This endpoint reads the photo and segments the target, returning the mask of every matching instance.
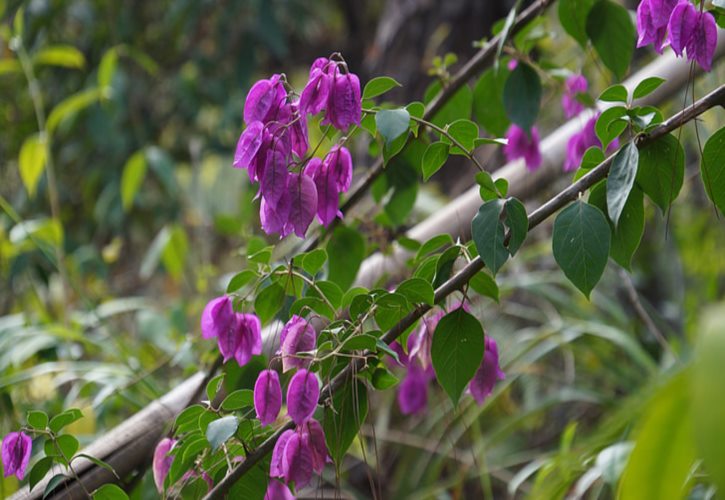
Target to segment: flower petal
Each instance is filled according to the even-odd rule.
[[[304,368],[309,366],[310,361],[305,359],[295,357],[298,353],[303,352],[311,351],[315,348],[317,335],[313,326],[305,319],[294,314],[291,319],[286,323],[281,333],[281,346],[280,351],[282,355],[283,373],[295,368]]]
[[[288,483],[293,481],[296,489],[301,489],[308,485],[312,477],[313,467],[312,451],[306,440],[298,433],[293,433],[288,440],[284,449],[285,475],[285,479]]]
[[[169,451],[173,448],[177,441],[169,438],[163,438],[157,445],[154,451],[152,467],[154,482],[159,493],[164,492],[164,483],[165,479],[168,474],[174,459],[174,456],[168,455]]]
[[[287,185],[288,195],[290,199],[290,207],[287,232],[293,232],[301,238],[304,238],[307,230],[315,215],[316,209],[318,205],[317,189],[313,180],[308,176],[304,174],[290,174]]]
[[[289,383],[287,393],[287,399],[288,413],[292,420],[298,425],[304,424],[313,414],[317,406],[318,400],[320,396],[320,388],[317,375],[305,369],[300,369],[292,378]]]
[[[260,372],[254,387],[254,405],[257,417],[264,426],[273,423],[276,419],[281,409],[282,401],[282,391],[278,374],[273,370],[264,370]]]
[[[284,460],[284,450],[290,437],[296,433],[292,430],[284,431],[275,444],[272,455],[270,465],[270,477],[284,477],[286,474],[286,470]]]

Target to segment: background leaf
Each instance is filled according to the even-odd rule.
[[[45,142],[38,133],[30,136],[24,141],[20,152],[19,161],[19,169],[21,178],[25,187],[28,192],[29,197],[34,197],[36,193],[38,183],[45,168],[47,156],[47,147]]]
[[[496,199],[485,203],[480,207],[478,212],[472,221],[471,225],[472,231],[472,238],[483,261],[490,270],[495,275],[508,258],[509,252],[503,244],[505,235],[504,226],[500,219],[501,212],[504,208],[504,200]]]
[[[512,71],[507,80],[504,88],[503,99],[507,115],[511,122],[515,123],[525,130],[529,130],[535,122],[539,112],[542,91],[540,79],[537,72],[530,66],[520,61],[516,68]]]
[[[639,161],[639,153],[638,149],[634,143],[630,142],[623,146],[614,158],[607,180],[607,201],[608,213],[610,218],[616,227],[618,225],[619,219],[635,180]]]
[[[622,6],[609,0],[599,0],[591,8],[587,16],[586,32],[603,63],[613,72],[617,79],[621,80],[625,75],[629,66],[634,50],[636,38],[636,33],[629,12]]]
[[[718,208],[721,212],[725,214],[725,126],[713,134],[708,140],[703,149],[701,164],[701,174],[707,195]]]

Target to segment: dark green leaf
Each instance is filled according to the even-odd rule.
[[[669,134],[644,145],[639,151],[639,165],[637,173],[636,182],[655,204],[660,207],[663,215],[669,205],[678,195],[683,184],[684,176],[684,151],[678,140],[673,135]]]
[[[470,118],[473,99],[473,92],[467,85],[463,85],[459,90],[455,92],[436,114],[429,120],[440,127],[444,127],[446,124],[451,123],[457,119],[464,118]],[[436,86],[440,87],[440,82],[435,82]]]
[[[409,129],[410,116],[408,111],[403,108],[391,110],[379,110],[376,115],[376,124],[377,130],[384,139],[386,144],[389,144],[400,136]]]
[[[43,499],[47,498],[59,485],[68,478],[63,474],[55,474],[49,481],[46,485],[43,495]]]
[[[364,334],[354,335],[346,340],[341,347],[342,352],[347,352],[359,350],[366,350],[375,351],[378,339],[372,335]]]
[[[396,87],[400,87],[402,85],[392,78],[383,76],[374,78],[367,82],[364,88],[362,99],[370,99],[378,96]]]
[[[67,465],[73,456],[79,450],[79,442],[73,435],[65,434],[56,437],[55,439],[49,439],[45,441],[44,449],[47,456],[57,457],[59,461]]]
[[[107,483],[98,488],[92,495],[93,500],[126,500],[130,497],[117,485],[111,483]]]
[[[434,288],[437,288],[450,278],[454,265],[460,254],[461,250],[459,246],[452,246],[445,251],[437,258],[436,265],[435,276],[432,284]]]
[[[241,389],[233,392],[226,397],[221,404],[221,408],[226,411],[231,411],[240,409],[247,406],[253,406],[254,400],[253,391],[249,389]]]
[[[254,303],[254,309],[262,324],[266,324],[268,322],[274,317],[281,307],[284,299],[285,293],[281,285],[277,283],[272,283],[261,291],[257,296]]]
[[[613,160],[612,165],[607,180],[607,201],[608,213],[610,218],[616,227],[623,209],[636,178],[639,159],[639,151],[635,144],[631,142],[624,145],[616,155]]]
[[[419,122],[413,119],[413,117],[422,118],[425,113],[425,106],[422,102],[414,101],[406,106],[405,110],[406,109],[409,113],[411,117],[410,128],[416,138],[418,136]]]
[[[449,150],[449,145],[443,142],[434,142],[427,147],[423,157],[421,166],[424,181],[429,180],[444,164],[448,158]]]
[[[478,212],[472,221],[472,238],[483,261],[490,270],[495,275],[508,258],[509,253],[504,244],[504,237],[505,235],[504,226],[500,219],[501,214],[504,208],[505,200],[497,199],[485,203],[480,207]]]
[[[594,3],[594,0],[559,0],[558,13],[560,22],[565,31],[571,36],[585,49],[588,39],[586,31],[586,22],[589,11]]]
[[[58,433],[61,429],[70,424],[78,420],[83,417],[82,413],[79,409],[75,408],[71,408],[53,417],[49,422],[48,426],[54,433]]]
[[[505,202],[504,207],[506,218],[506,224],[510,230],[510,238],[508,244],[508,250],[512,257],[523,244],[528,232],[528,219],[524,205],[517,198],[509,198]]]
[[[355,287],[348,290],[343,296],[341,304],[341,308],[345,308],[349,307],[353,299],[358,296],[365,295],[369,292],[366,288],[362,287]]]
[[[313,276],[317,274],[327,260],[327,252],[323,249],[315,249],[303,257],[302,262],[302,268],[308,273]]]
[[[48,415],[42,411],[32,410],[28,412],[27,419],[27,424],[36,429],[41,430],[45,430],[48,423]]]
[[[476,183],[480,186],[479,191],[480,196],[483,201],[487,201],[494,200],[502,196],[501,195],[494,181],[489,173],[485,171],[476,173]]]
[[[246,285],[251,282],[259,276],[256,271],[250,269],[246,269],[233,276],[226,288],[226,293],[230,294],[235,292],[239,290]]]
[[[445,246],[449,245],[453,243],[452,237],[448,234],[438,234],[440,235],[433,236],[422,245],[417,252],[414,260],[417,261],[431,253]]]
[[[371,382],[373,386],[376,390],[386,390],[397,385],[399,381],[397,377],[396,377],[381,363],[373,372],[371,378]]]
[[[367,389],[364,383],[358,380],[353,380],[352,382],[348,381],[342,388],[334,393],[332,400],[332,407],[325,406],[323,422],[324,433],[330,454],[335,463],[339,465],[346,452],[352,443],[367,415],[368,409]]]
[[[239,422],[237,416],[227,416],[210,422],[206,430],[206,437],[213,450],[217,449],[230,438],[234,435],[238,427]]]
[[[460,396],[480,365],[484,355],[484,333],[479,321],[461,307],[442,317],[435,330],[431,347],[431,358],[437,379],[448,395],[455,406],[458,402]]]
[[[448,134],[465,148],[465,152],[456,146],[451,146],[451,153],[466,155],[472,151],[475,147],[475,141],[479,136],[478,126],[472,121],[465,119],[461,119],[455,121],[448,125],[447,130]],[[441,141],[452,145],[453,143],[449,138],[444,135],[441,135]]]
[[[602,148],[606,149],[610,142],[619,135],[626,125],[626,122],[621,122],[622,126],[613,126],[613,124],[626,115],[627,111],[625,107],[621,106],[615,106],[602,112],[595,125],[595,132],[597,136],[602,144]]]
[[[291,305],[289,313],[295,315],[305,316],[309,313],[308,309],[329,319],[334,319],[335,315],[335,311],[320,298],[316,297],[304,297],[297,300]]]
[[[612,102],[619,102],[626,103],[628,99],[628,92],[624,85],[620,84],[616,84],[609,87],[603,91],[599,97],[599,101]]]
[[[237,481],[232,486],[229,493],[228,498],[232,499],[255,500],[264,500],[269,481],[274,481],[278,479],[269,478],[269,462],[268,460],[253,467]],[[191,498],[197,498],[192,496]]]
[[[206,410],[200,405],[196,404],[185,409],[177,416],[174,424],[177,430],[177,433],[180,434],[198,429],[198,422],[199,416]]]
[[[490,298],[499,303],[499,289],[496,282],[493,278],[483,271],[481,271],[474,275],[469,282],[471,288],[479,294]]]
[[[343,226],[339,226],[334,231],[330,240],[327,245],[329,278],[344,290],[348,288],[354,281],[361,263],[365,254],[365,242],[361,234],[353,229]]]
[[[715,132],[708,140],[703,149],[701,164],[701,173],[706,192],[708,196],[719,209],[721,212],[725,213],[725,127]]]
[[[45,476],[50,470],[53,464],[54,458],[51,456],[46,456],[41,459],[34,465],[30,471],[29,476],[29,491],[31,491]]]
[[[434,292],[433,288],[429,282],[420,278],[411,278],[411,279],[404,281],[397,287],[396,292],[406,297],[408,301],[414,304],[425,303],[423,304],[434,305]]]
[[[213,377],[208,383],[206,387],[206,393],[207,397],[210,402],[214,400],[219,390],[223,387],[223,383],[225,375],[226,374],[222,373]]]
[[[504,87],[503,100],[507,115],[511,122],[515,123],[525,130],[529,131],[535,122],[539,112],[542,91],[540,79],[537,72],[533,68],[527,64],[520,62],[509,76]]]
[[[638,99],[647,96],[665,82],[665,79],[658,77],[648,77],[641,81],[636,87],[633,92],[633,99]]]
[[[605,268],[610,248],[611,236],[610,227],[604,215],[598,208],[580,201],[576,201],[566,208],[558,215],[554,223],[552,241],[554,258],[569,280],[588,298],[590,293],[601,277]]]
[[[633,55],[636,39],[636,33],[628,10],[620,5],[609,0],[599,0],[591,8],[587,16],[586,32],[602,61],[614,74],[620,81],[626,73]]]
[[[503,101],[503,91],[508,74],[504,66],[500,66],[497,72],[493,67],[485,71],[478,81],[473,92],[473,111],[478,121],[486,131],[493,135],[500,137],[504,135],[510,123],[506,113]]]

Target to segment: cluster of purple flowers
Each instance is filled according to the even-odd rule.
[[[14,474],[18,480],[22,480],[25,474],[30,459],[32,447],[32,440],[30,436],[21,431],[19,432],[11,432],[2,440],[1,453],[2,463],[4,470],[4,478]]]
[[[176,446],[177,440],[169,438],[163,438],[157,445],[154,451],[152,463],[152,472],[156,488],[159,493],[163,493],[164,489],[164,483],[174,461],[175,455],[170,454],[171,450]],[[184,474],[180,480],[183,483],[192,478],[199,477],[195,470],[189,470]],[[201,477],[206,482],[208,489],[213,488],[213,480],[206,472],[202,472]]]
[[[207,304],[202,314],[201,321],[201,327],[202,337],[206,339],[217,338],[219,350],[223,357],[225,363],[234,356],[240,366],[247,364],[253,355],[258,355],[262,353],[261,323],[258,317],[253,314],[236,313],[233,309],[232,300],[226,295],[214,299]]]
[[[397,352],[401,365],[407,367],[407,372],[398,389],[397,398],[401,413],[407,415],[422,414],[428,406],[428,385],[435,377],[431,359],[431,348],[434,331],[441,318],[445,315],[445,311],[439,311],[422,319],[420,327],[408,337],[407,346],[407,356],[398,342],[394,342],[391,347]],[[506,376],[500,368],[497,345],[494,339],[487,336],[485,340],[484,356],[481,364],[469,384],[468,391],[478,404],[482,404],[485,399],[492,391],[497,380],[503,380]]]
[[[283,77],[278,75],[256,82],[249,91],[244,108],[244,120],[247,126],[238,141],[233,163],[234,167],[247,169],[251,182],[259,182],[261,199],[260,218],[263,230],[268,234],[279,233],[281,237],[293,233],[300,237],[304,236],[315,215],[325,227],[336,217],[342,217],[339,208],[339,195],[349,189],[352,178],[352,162],[350,152],[340,144],[335,145],[323,159],[306,157],[309,148],[307,115],[326,112],[322,121],[345,133],[352,124],[360,125],[361,103],[360,83],[358,77],[349,71],[345,62],[326,58],[319,58],[312,64],[308,81],[299,98],[292,92],[287,91]]]
[[[717,28],[715,20],[712,14],[698,9],[688,0],[641,0],[637,10],[637,30],[639,35],[637,46],[642,47],[652,43],[656,52],[661,53],[668,42],[675,53],[680,58],[685,50],[688,60],[694,60],[706,71],[710,71],[715,49],[717,42]]]

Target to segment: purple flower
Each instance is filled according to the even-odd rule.
[[[484,356],[481,364],[474,376],[469,385],[469,389],[474,399],[479,405],[482,404],[486,397],[490,395],[497,380],[502,380],[506,377],[499,365],[499,357],[496,342],[492,337],[485,336],[485,347]]]
[[[263,500],[293,500],[296,498],[292,494],[287,486],[283,483],[279,481],[274,480],[270,480]]]
[[[571,136],[567,144],[567,148],[566,157],[564,165],[564,171],[567,172],[577,169],[580,165],[585,152],[591,147],[601,147],[601,143],[595,132],[595,127],[596,121],[599,115],[597,115],[589,119],[581,131]],[[609,154],[618,148],[619,142],[616,137],[608,146],[606,153]]]
[[[648,2],[650,6],[652,21],[656,28],[666,27],[667,26],[672,12],[679,0],[643,0]]]
[[[310,419],[307,423],[303,425],[301,430],[303,437],[308,444],[312,452],[312,459],[313,469],[316,473],[321,474],[326,463],[332,463],[326,443],[324,433],[322,427],[318,421],[314,419]]]
[[[309,366],[311,360],[295,357],[298,353],[311,351],[315,348],[317,335],[313,326],[305,319],[294,314],[291,319],[286,323],[281,333],[280,344],[280,352],[282,356],[283,371],[286,372],[294,368],[305,368]]]
[[[425,370],[432,366],[431,357],[431,348],[433,335],[438,323],[445,313],[444,311],[439,311],[431,315],[423,318],[419,328],[409,336],[407,341],[409,363],[412,364],[415,360],[421,368]]]
[[[291,436],[295,434],[295,431],[291,430],[286,430],[278,439],[273,450],[270,466],[270,477],[285,477],[284,451],[287,443]]]
[[[273,370],[264,370],[260,372],[254,387],[254,405],[257,417],[263,426],[273,423],[276,419],[281,409],[282,401],[282,391],[278,374]]]
[[[289,216],[290,206],[290,198],[284,195],[279,201],[276,206],[269,204],[263,197],[260,206],[260,220],[262,228],[266,234],[280,233],[280,238],[286,236],[285,228]]]
[[[290,174],[288,183],[286,196],[289,196],[290,209],[285,229],[286,233],[294,232],[299,238],[304,238],[306,232],[314,217],[318,203],[316,186],[312,178],[304,174],[295,174]]]
[[[566,80],[565,85],[565,91],[562,97],[562,105],[566,118],[570,118],[580,113],[584,109],[584,105],[577,99],[577,94],[584,93],[588,90],[588,84],[586,78],[582,75],[573,75]]]
[[[637,24],[638,38],[637,47],[642,47],[652,43],[656,52],[662,53],[667,27],[666,25],[656,25],[653,17],[652,8],[649,0],[642,0],[637,10]]]
[[[264,125],[261,121],[256,121],[249,124],[241,135],[238,141],[233,163],[233,167],[247,169],[253,166],[257,153],[262,145]]]
[[[399,387],[397,395],[398,404],[402,413],[406,415],[420,414],[426,409],[428,398],[428,385],[430,380],[423,370],[413,365],[409,367],[408,372]]]
[[[244,119],[245,123],[250,124],[255,121],[268,122],[275,119],[281,105],[283,105],[287,97],[287,93],[280,79],[280,75],[274,75],[269,79],[264,79],[257,82],[251,88],[247,96],[244,107]]]
[[[318,158],[312,158],[305,169],[305,173],[312,178],[315,184],[317,192],[317,215],[320,223],[327,227],[335,217],[342,217],[342,213],[339,210],[339,192],[336,179],[328,164],[323,162]]]
[[[355,74],[349,73],[342,74],[338,66],[332,79],[328,100],[325,117],[322,124],[331,124],[339,130],[345,132],[351,124],[355,124],[360,125],[361,115],[361,100],[360,83],[358,78]]]
[[[291,104],[292,116],[293,117],[289,127],[289,133],[291,137],[291,149],[299,158],[303,157],[309,148],[308,129],[306,115],[300,111],[299,101]]]
[[[253,355],[260,355],[262,352],[261,323],[259,318],[253,314],[237,314],[238,322],[238,334],[240,339],[238,348],[235,354],[235,358],[240,366],[246,365]]]
[[[323,161],[323,167],[327,167],[329,174],[333,177],[337,191],[340,193],[347,192],[350,187],[352,180],[352,160],[349,150],[345,147],[336,145],[332,147],[326,156]]]
[[[715,49],[717,45],[717,27],[713,15],[709,12],[698,13],[698,18],[696,27],[686,46],[688,60],[695,60],[701,67],[705,71],[710,71]]]
[[[257,171],[260,181],[260,185],[262,197],[271,205],[276,207],[279,201],[287,192],[287,182],[290,175],[287,168],[287,156],[280,142],[266,152],[266,160],[262,171]]]
[[[23,479],[29,462],[32,448],[32,440],[30,436],[21,431],[19,432],[10,432],[2,441],[1,457],[4,470],[4,478],[14,474],[19,481]]]
[[[287,483],[294,482],[296,489],[301,489],[308,485],[312,477],[313,469],[313,461],[312,450],[308,443],[299,432],[294,432],[287,441],[284,448],[284,452],[282,460],[284,472],[284,478]]]
[[[532,127],[529,134],[519,126],[512,124],[507,131],[506,136],[508,143],[503,149],[508,162],[521,158],[523,158],[528,169],[534,171],[541,165],[542,159],[539,147],[539,135],[537,127]]]
[[[164,482],[168,474],[174,459],[174,455],[169,455],[169,453],[176,443],[178,441],[168,438],[163,438],[157,445],[154,452],[152,468],[154,480],[156,487],[160,494],[164,489]]]
[[[317,406],[318,400],[320,396],[320,388],[317,375],[305,369],[300,369],[292,378],[289,383],[287,391],[287,399],[288,413],[292,420],[298,425],[304,424],[313,414]]]
[[[227,331],[233,326],[234,318],[234,313],[231,299],[225,295],[211,300],[204,308],[201,318],[201,327],[202,337],[206,339],[214,338]]]
[[[322,109],[326,108],[332,84],[332,78],[321,68],[312,67],[310,74],[310,78],[303,91],[300,97],[300,109],[303,114],[318,114]]]
[[[676,5],[671,14],[668,25],[669,31],[669,38],[671,46],[677,56],[681,56],[691,38],[692,38],[698,26],[699,11],[688,1],[682,1]]]

